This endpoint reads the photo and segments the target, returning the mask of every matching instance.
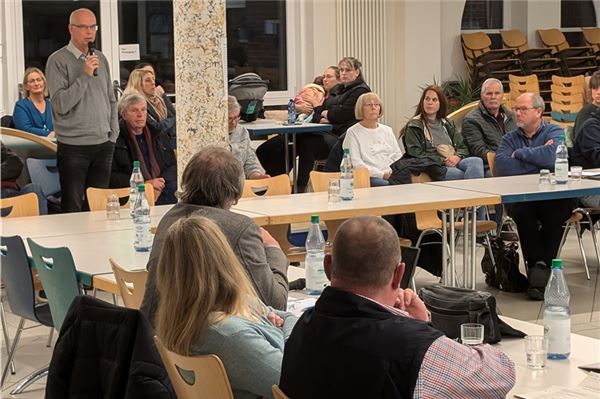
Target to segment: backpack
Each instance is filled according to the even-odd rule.
[[[481,262],[482,269],[485,275],[485,281],[488,286],[498,288],[503,291],[510,292],[525,292],[529,285],[527,277],[522,274],[519,270],[519,263],[518,244],[515,242],[506,242],[500,237],[490,240],[491,246],[495,262],[495,266],[493,265],[488,251],[487,250]]]
[[[260,76],[251,72],[242,74],[230,80],[228,90],[230,95],[236,97],[241,107],[240,114],[241,119],[247,122],[255,121],[257,117],[264,118],[263,100],[268,88],[268,81],[263,80]]]

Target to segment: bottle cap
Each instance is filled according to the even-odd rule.
[[[133,167],[140,167],[140,161],[136,161],[138,160],[134,161],[133,162]]]
[[[552,261],[551,268],[554,269],[563,269],[563,260],[561,259],[553,259]]]
[[[319,223],[320,220],[319,215],[311,215],[311,223]]]
[[[138,186],[138,192],[145,192],[145,187],[144,183],[139,183]]]
[[[566,140],[566,136],[563,134],[559,136],[559,138],[561,141],[565,141]]]
[[[343,153],[345,154],[349,154],[349,148],[343,148]]]

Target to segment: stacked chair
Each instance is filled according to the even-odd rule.
[[[469,72],[469,79],[472,85],[479,86],[486,78],[493,77],[498,79],[508,84],[508,74],[520,74],[522,70],[520,62],[513,49],[491,49],[491,41],[488,35],[483,32],[476,32],[474,33],[465,33],[461,34],[461,40],[463,53]]]
[[[551,116],[553,122],[563,127],[573,126],[578,112],[583,107],[585,92],[585,80],[583,75],[571,77],[552,76],[551,94],[552,98],[551,107]]]
[[[542,81],[550,82],[550,76],[554,74],[558,74],[560,71],[559,59],[552,56],[552,49],[548,48],[529,48],[525,35],[520,30],[505,30],[500,32],[503,44],[505,48],[514,50],[521,62],[523,69],[526,74],[534,74]]]
[[[524,76],[510,75],[509,77],[509,86],[508,101],[504,101],[506,105],[512,105],[519,95],[527,92],[540,94],[546,103],[547,112],[549,115],[550,92],[549,83],[545,83],[549,88],[542,90],[539,81],[538,76],[534,74]],[[547,81],[551,83],[551,80]]]
[[[582,28],[583,37],[588,46],[590,46],[595,55],[596,55],[597,61],[600,56],[600,28],[596,27],[592,28]]]
[[[564,35],[559,29],[554,28],[544,30],[542,29],[537,31],[542,42],[546,47],[551,49],[554,56],[559,57],[563,76],[573,76],[581,74],[591,73],[597,69],[598,65],[592,47],[587,46],[577,47],[571,47],[567,41]]]

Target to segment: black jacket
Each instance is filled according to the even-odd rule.
[[[119,135],[115,144],[110,181],[110,187],[117,188],[128,187],[133,167],[133,161],[138,160],[125,121],[121,120],[119,123]],[[149,125],[147,125],[152,135],[156,160],[160,169],[160,177],[165,178],[165,183],[177,181],[177,165],[175,155],[170,146],[168,137],[163,133]]]
[[[321,113],[327,109],[327,118],[333,126],[332,132],[338,137],[345,132],[350,127],[358,122],[355,118],[355,106],[360,95],[372,91],[362,78],[358,78],[353,82],[348,85],[339,84],[333,88],[330,96],[325,101],[323,105],[316,108],[313,120],[318,121],[321,119]]]
[[[119,398],[145,398],[176,399],[175,395],[160,357],[153,341],[153,331],[149,324],[139,311],[119,307],[83,294],[74,299],[63,323],[58,340],[55,346],[50,364],[46,387],[46,399],[84,398],[89,399],[100,398],[104,399]]]
[[[584,169],[596,168],[600,167],[600,107],[596,111],[592,112],[589,118],[584,122],[575,138],[571,154],[571,163],[574,165],[578,165],[583,166]]]
[[[169,138],[173,139],[176,138],[176,116],[175,109],[169,98],[166,93],[161,97],[165,103],[167,112],[167,117],[160,122],[158,114],[150,103],[151,102],[147,102],[147,114],[148,112],[147,124],[157,130],[159,130],[166,134]]]
[[[1,167],[0,172],[2,181],[16,181],[21,174],[23,167],[23,162],[19,156],[13,151],[0,142],[1,146]]]

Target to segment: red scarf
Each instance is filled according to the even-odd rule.
[[[149,130],[147,126],[144,126],[142,134],[143,134],[149,151],[148,157],[150,161],[150,171],[145,163],[145,158],[142,153],[135,134],[129,129],[130,138],[133,144],[138,161],[139,159],[142,175],[143,173],[144,180],[148,180],[156,178],[160,176],[160,169],[158,164],[156,160],[151,132]]]

